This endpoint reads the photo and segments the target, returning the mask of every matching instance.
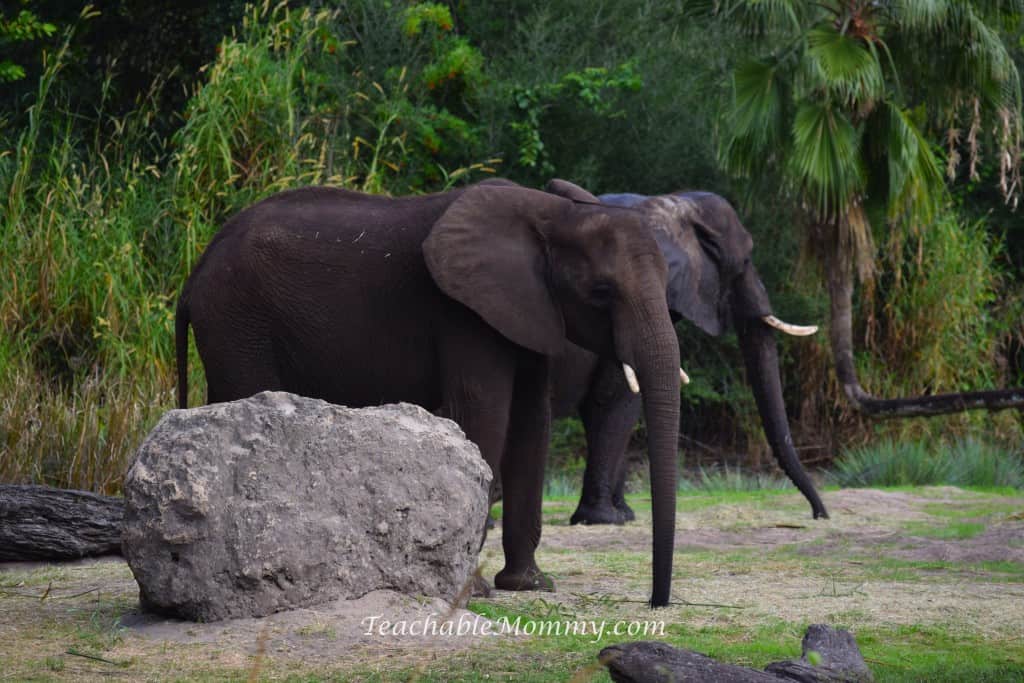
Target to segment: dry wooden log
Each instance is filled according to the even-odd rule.
[[[89,492],[30,485],[0,485],[0,561],[61,560],[120,553],[124,503],[122,499],[94,494]]]
[[[653,641],[639,641],[610,646],[600,651],[599,660],[608,668],[611,679],[617,683],[667,683],[679,681],[700,681],[704,683],[782,683],[782,679],[765,672],[721,662],[702,654],[687,650],[675,648],[664,643]]]
[[[847,631],[818,624],[809,626],[803,640],[803,656],[799,659],[769,664],[765,672],[717,661],[704,655],[653,641],[631,642],[607,647],[600,652],[599,659],[608,669],[612,679],[618,683],[666,683],[678,681],[700,681],[708,683],[870,683],[873,678],[863,659],[853,636]]]
[[[766,666],[766,671],[798,683],[817,683],[821,681],[830,681],[836,683],[869,683],[873,678],[851,633],[843,629],[836,629],[820,624],[813,624],[808,627],[802,642],[802,658],[773,663]]]

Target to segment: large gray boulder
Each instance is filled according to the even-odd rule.
[[[350,409],[281,392],[264,392],[249,399],[166,413],[140,447],[126,477],[123,552],[140,587],[140,600],[145,609],[197,621],[257,616],[341,598],[357,598],[378,588],[450,599],[457,595],[475,568],[488,501],[491,470],[457,425],[410,404]]]

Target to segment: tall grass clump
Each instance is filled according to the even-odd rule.
[[[128,114],[107,114],[104,100],[118,76],[112,68],[93,113],[73,110],[65,71],[71,59],[72,29],[48,57],[33,100],[26,109],[0,122],[0,446],[0,479],[116,492],[130,456],[163,411],[173,406],[173,311],[177,293],[202,250],[229,215],[271,193],[294,186],[323,183],[383,192],[397,188],[431,190],[487,170],[483,164],[453,165],[432,184],[411,186],[446,144],[429,122],[458,122],[439,107],[420,73],[453,51],[466,55],[466,46],[447,37],[450,21],[439,15],[444,30],[402,32],[409,16],[401,6],[386,14],[391,27],[380,34],[420,45],[420,66],[390,70],[385,86],[366,78],[346,53],[360,47],[335,12],[289,9],[288,4],[265,1],[249,7],[238,33],[224,39],[182,113],[156,111],[162,81],[159,77]],[[193,348],[190,366],[194,404],[202,398],[202,370]],[[153,122],[178,117],[183,122],[172,137],[158,138]],[[460,68],[479,69],[479,62],[469,59],[444,71],[449,92]],[[414,152],[421,158],[415,174],[400,164]],[[414,144],[409,131],[425,136]],[[95,14],[86,8],[81,22]]]
[[[837,459],[829,473],[829,478],[839,486],[848,487],[947,485],[979,487],[1024,487],[1024,461],[1019,454],[989,443],[972,439],[962,439],[950,445],[939,442],[909,441],[897,442],[886,439],[874,445],[854,448],[845,452]]]
[[[792,483],[784,477],[738,466],[720,465],[722,466],[701,467],[694,473],[683,472],[676,489],[683,492],[741,492],[767,490],[779,490],[793,487]]]
[[[146,155],[154,149],[147,125],[150,103],[143,96],[136,111],[119,119],[105,115],[99,101],[93,136],[76,127],[77,116],[65,107],[60,86],[71,33],[47,59],[35,98],[16,137],[0,137],[5,163],[0,172],[0,194],[7,198],[0,234],[0,324],[3,330],[0,366],[0,479],[108,490],[118,487],[124,461],[155,416],[152,408],[169,397],[170,355],[161,337],[171,332],[171,316],[162,237],[167,227],[167,203],[159,172]]]
[[[189,273],[199,253],[227,217],[264,196],[286,188],[324,181],[322,157],[317,152],[318,140],[309,130],[309,104],[304,96],[317,80],[310,63],[324,44],[325,25],[329,12],[292,11],[284,3],[272,7],[266,3],[248,8],[239,37],[227,37],[219,44],[217,59],[206,68],[206,78],[187,104],[184,124],[175,134],[173,203],[184,249],[180,274]]]

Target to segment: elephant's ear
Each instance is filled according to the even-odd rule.
[[[547,251],[543,236],[547,228],[572,208],[568,200],[542,192],[518,187],[479,185],[465,191],[435,223],[423,246],[426,264],[435,282],[444,293],[470,308],[506,338],[519,345],[545,355],[554,355],[564,346],[565,332],[563,317],[553,298],[547,283]]]
[[[544,188],[545,192],[558,195],[574,201],[586,203],[599,204],[600,200],[596,196],[577,185],[568,181],[556,178],[549,181]]]
[[[730,205],[723,198],[707,193],[680,193],[673,195],[652,198],[643,204],[668,267],[669,279],[667,297],[670,310],[694,323],[708,334],[718,336],[727,326],[729,317],[728,302],[731,289],[748,264],[753,242]]]

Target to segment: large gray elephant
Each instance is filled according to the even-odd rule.
[[[667,302],[673,319],[686,318],[713,337],[721,334],[731,321],[735,328],[766,435],[777,462],[810,503],[814,518],[828,518],[828,513],[795,452],[782,395],[777,349],[772,330],[798,335],[812,334],[818,328],[790,325],[775,318],[764,287],[751,260],[753,241],[732,207],[724,198],[708,192],[684,192],[655,197],[633,194],[608,194],[597,197],[567,181],[553,180],[545,190],[580,201],[600,201],[607,205],[631,207],[643,212],[668,266]],[[635,517],[624,499],[626,447],[632,429],[640,416],[640,401],[613,364],[569,342],[552,367],[552,412],[558,418],[578,413],[584,425],[588,452],[581,499],[570,522],[591,524],[622,523]]]
[[[209,402],[235,400],[263,390],[284,390],[355,407],[402,401],[414,402],[458,422],[503,482],[506,500],[503,539],[505,565],[495,578],[496,587],[512,590],[552,589],[552,583],[535,564],[535,550],[540,539],[542,487],[550,425],[549,359],[562,350],[565,339],[636,373],[641,388],[648,427],[653,515],[653,607],[669,601],[674,533],[679,402],[679,349],[664,297],[669,277],[661,251],[640,211],[583,203],[498,180],[441,194],[393,199],[322,187],[283,192],[251,206],[228,221],[211,242],[183,287],[175,321],[180,406],[187,406],[187,342],[190,323],[206,374]]]

